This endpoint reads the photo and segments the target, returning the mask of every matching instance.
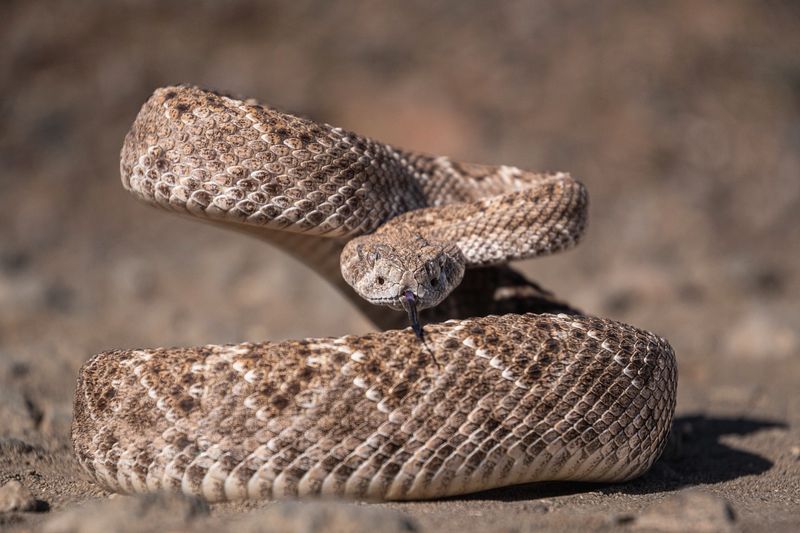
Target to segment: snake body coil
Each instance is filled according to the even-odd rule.
[[[331,495],[378,499],[411,499],[439,497],[520,483],[549,480],[620,481],[640,475],[652,465],[664,446],[675,406],[676,368],[673,350],[663,338],[611,320],[568,314],[536,313],[560,308],[548,295],[498,263],[557,251],[577,243],[585,222],[585,189],[565,174],[535,174],[514,168],[458,164],[447,159],[410,154],[352,133],[192,87],[160,88],[144,105],[125,141],[120,161],[124,186],[145,202],[253,234],[290,251],[332,281],[383,328],[399,324],[397,313],[372,307],[353,294],[339,276],[339,254],[351,238],[374,234],[392,239],[392,225],[415,219],[435,239],[460,246],[462,256],[477,258],[461,285],[440,305],[427,311],[427,320],[451,320],[427,325],[423,342],[408,329],[339,338],[187,348],[113,351],[94,356],[81,370],[74,405],[73,444],[80,463],[103,487],[125,493],[171,488],[211,500]],[[343,256],[344,273],[371,289],[378,275],[367,276]],[[430,264],[425,279],[413,281],[416,292],[430,291]],[[519,209],[518,196],[530,203]],[[432,220],[450,221],[434,228]]]

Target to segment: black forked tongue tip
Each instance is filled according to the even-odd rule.
[[[408,313],[412,328],[419,340],[423,340],[423,331],[419,319],[417,311],[417,302],[416,297],[411,290],[406,290],[403,295],[402,303]]]

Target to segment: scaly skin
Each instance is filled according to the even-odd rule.
[[[513,168],[459,164],[443,158],[410,154],[348,132],[191,87],[160,88],[143,107],[125,141],[121,156],[122,184],[143,201],[251,234],[289,250],[346,292],[365,311],[370,306],[348,289],[338,273],[338,253],[353,237],[394,232],[403,221],[416,223],[424,238],[456,246],[465,259],[476,258],[450,296],[426,313],[428,320],[461,319],[427,325],[422,342],[409,329],[340,338],[205,347],[114,351],[95,355],[81,370],[75,401],[73,443],[80,463],[100,484],[113,491],[179,490],[211,500],[331,495],[376,499],[434,498],[520,483],[548,480],[622,481],[644,473],[661,454],[675,406],[676,368],[673,351],[664,338],[606,319],[563,314],[534,313],[564,306],[505,266],[480,266],[564,249],[578,241],[585,223],[586,196],[582,186],[564,174],[536,174]],[[394,325],[401,314],[377,310],[370,314],[379,325]]]

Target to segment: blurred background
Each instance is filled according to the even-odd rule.
[[[591,201],[589,232],[579,249],[518,266],[528,275],[584,311],[624,321],[666,335],[678,353],[681,377],[678,412],[778,421],[784,427],[735,437],[738,445],[797,474],[800,359],[800,4],[794,2],[628,1],[501,2],[451,1],[357,2],[155,1],[5,1],[0,4],[0,387],[2,433],[66,449],[74,378],[80,365],[94,352],[111,348],[232,342],[365,332],[372,327],[340,296],[305,268],[262,243],[140,205],[121,188],[117,163],[122,140],[142,103],[157,86],[186,82],[260,100],[279,108],[359,132],[402,147],[475,162],[569,171],[587,185]]]

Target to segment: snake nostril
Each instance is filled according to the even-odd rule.
[[[385,283],[385,279],[382,277],[377,277],[376,281],[378,284],[379,285],[383,285]]]

